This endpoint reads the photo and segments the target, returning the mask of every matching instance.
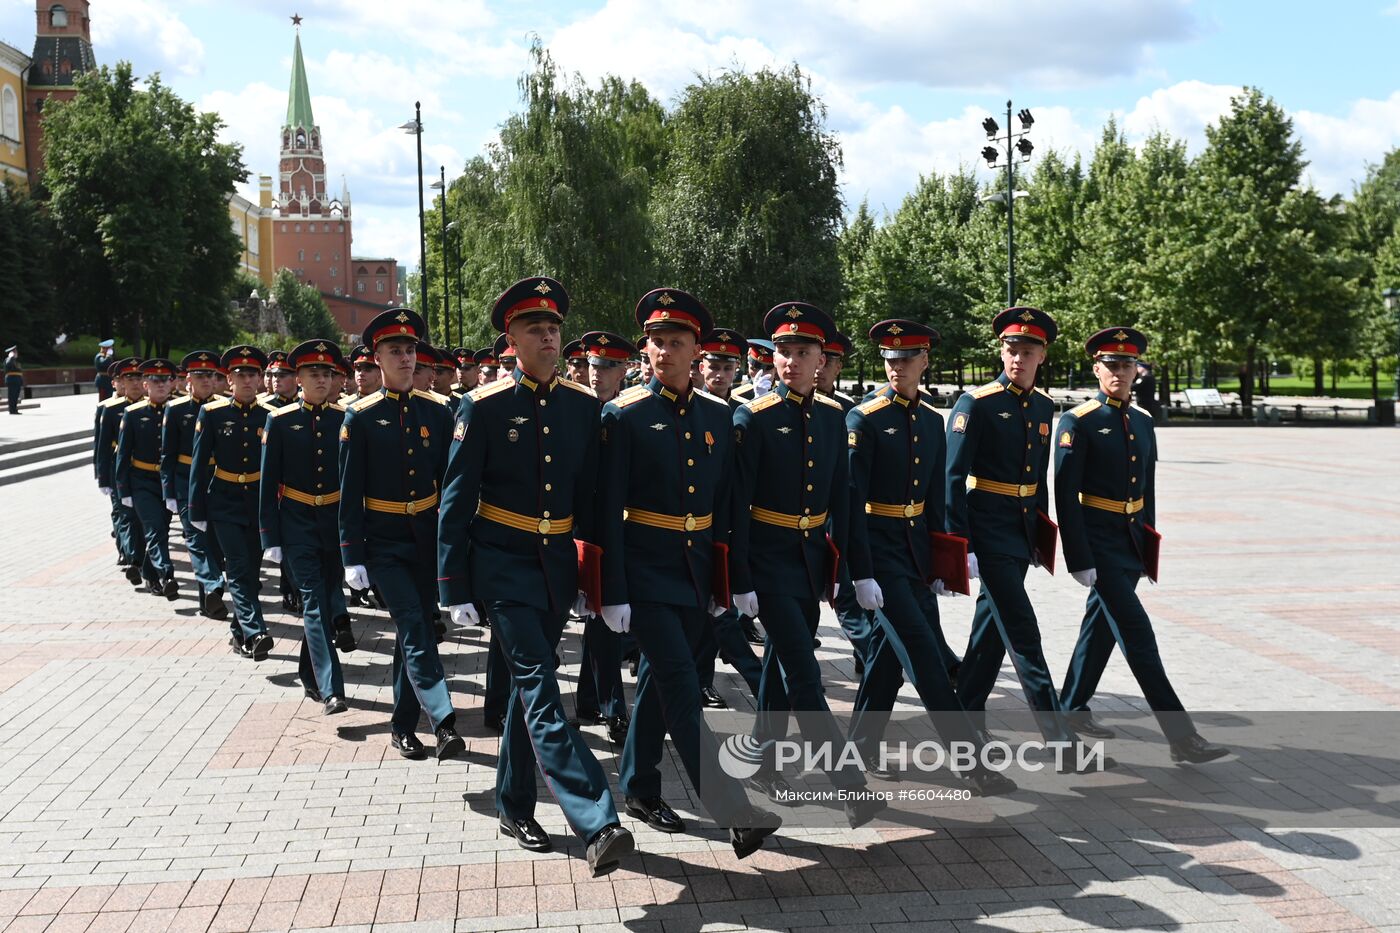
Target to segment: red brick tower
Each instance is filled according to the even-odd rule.
[[[48,99],[67,101],[77,95],[73,85],[81,74],[96,67],[90,36],[89,0],[36,0],[36,35],[32,62],[25,81],[24,110],[26,155],[31,189],[36,188],[43,159],[41,113]]]

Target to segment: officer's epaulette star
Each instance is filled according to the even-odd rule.
[[[516,387],[513,379],[503,379],[492,383],[489,385],[472,390],[468,395],[474,403],[491,396]]]
[[[759,412],[778,404],[784,399],[776,392],[771,392],[756,399],[753,399],[745,403],[743,407],[752,412]]]
[[[558,380],[559,385],[569,388],[587,395],[596,399],[596,394],[591,388],[571,380],[560,377]]]
[[[148,399],[142,399],[131,404],[126,410],[128,412],[136,411],[144,407],[149,407],[150,403]]]
[[[414,389],[410,392],[412,396],[428,399],[443,405],[447,405],[449,400],[446,396],[440,394],[433,391],[427,391]]]
[[[841,404],[835,399],[820,393],[814,393],[814,397],[815,401],[833,408],[843,411]]]
[[[863,415],[870,415],[890,405],[891,401],[886,397],[882,395],[869,399],[856,407]]]
[[[613,400],[613,404],[619,408],[624,408],[643,400],[652,396],[652,393],[649,387],[645,385],[639,385],[626,390]]]
[[[106,408],[111,408],[121,404],[125,404],[128,400],[123,396],[118,395],[107,399],[99,403],[99,407]]]
[[[220,397],[219,398],[211,399],[204,407],[206,411],[212,411],[227,407],[233,403],[230,397]]]
[[[1101,403],[1095,399],[1090,399],[1073,408],[1069,413],[1077,417],[1081,417],[1101,407]]]
[[[377,392],[359,399],[350,405],[350,410],[358,412],[367,409],[376,404],[384,398],[383,393]]]
[[[274,417],[278,417],[295,411],[301,408],[301,402],[294,402],[275,409],[273,413]]]
[[[979,388],[969,393],[974,399],[978,399],[999,393],[1005,391],[1005,386],[999,382],[994,382]]]

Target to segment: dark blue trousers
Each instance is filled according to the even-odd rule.
[[[189,518],[189,504],[186,498],[178,501],[180,520],[192,571],[199,586],[207,593],[223,586],[223,559],[213,530],[201,531],[192,525]],[[188,487],[187,478],[182,485]]]
[[[169,552],[169,527],[171,515],[165,507],[158,479],[153,473],[151,478],[133,477],[130,486],[133,508],[139,521],[143,538],[141,549],[157,580],[163,581],[175,575]]]
[[[575,700],[575,713],[581,719],[592,718],[588,714],[600,714],[608,718],[625,715],[626,705],[621,674],[621,636],[609,629],[600,617],[590,615],[585,617],[581,655]]]
[[[721,655],[735,668],[748,685],[753,696],[757,699],[762,673],[762,663],[758,658],[743,631],[738,610],[732,607],[719,616],[712,618],[703,630],[696,654],[696,665],[701,687],[713,687],[716,658]]]
[[[303,610],[302,621],[304,633],[301,651],[304,665],[309,666],[312,678],[308,684],[304,668],[302,676],[304,686],[314,687],[324,698],[334,695],[344,698],[345,692],[342,670],[332,643],[332,621],[334,617],[334,594],[339,592],[343,571],[338,550],[330,550],[310,544],[283,544],[283,566],[301,594]]]
[[[256,523],[240,524],[214,520],[209,523],[219,542],[225,561],[225,574],[234,608],[230,621],[231,632],[238,638],[244,641],[266,632],[267,628],[258,599],[262,553],[259,531]]]
[[[400,735],[416,731],[421,715],[426,712],[431,729],[455,724],[455,716],[438,648],[432,618],[437,596],[435,563],[430,556],[419,553],[413,545],[374,541],[366,565],[371,582],[379,591],[395,624],[396,636],[392,666],[394,701],[391,725]]]
[[[489,638],[483,704],[483,717],[489,720],[505,717],[509,704],[511,684],[510,674],[501,648],[500,639],[495,630],[494,621]]]

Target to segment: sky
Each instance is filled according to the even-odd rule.
[[[1186,140],[1193,154],[1242,85],[1258,86],[1290,113],[1310,163],[1305,179],[1326,194],[1346,194],[1400,140],[1400,0],[1214,0],[707,0],[394,0],[92,0],[94,53],[101,64],[130,60],[139,76],[155,72],[182,97],[223,117],[225,139],[241,143],[251,178],[243,193],[255,199],[256,175],[276,173],[279,129],[286,112],[296,13],[302,15],[302,45],[333,194],[343,177],[353,200],[355,254],[394,256],[412,269],[418,262],[415,138],[399,129],[422,101],[425,185],[445,166],[449,181],[494,138],[502,121],[520,106],[516,80],[528,64],[528,44],[537,36],[563,69],[591,81],[609,73],[639,80],[669,107],[698,75],[797,63],[810,78],[843,149],[841,185],[848,212],[867,199],[877,215],[894,211],[923,175],[971,165],[983,171],[981,120],[1013,101],[1033,112],[1036,149],[1089,156],[1107,118],[1116,117],[1134,144],[1158,128]],[[34,0],[0,0],[0,40],[27,53],[33,49]]]

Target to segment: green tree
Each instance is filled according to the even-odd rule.
[[[68,306],[75,326],[92,326],[103,336],[118,332],[148,352],[168,353],[172,342],[217,337],[232,332],[225,298],[237,266],[240,246],[227,221],[227,197],[247,175],[238,145],[218,142],[218,115],[197,112],[153,75],[140,90],[128,62],[119,62],[114,70],[105,66],[80,77],[77,96],[68,103],[52,103],[45,110],[45,164],[41,179],[59,232]]]
[[[2,324],[4,345],[19,344],[25,359],[35,363],[54,359],[54,340],[63,328],[63,319],[57,304],[55,253],[55,233],[52,222],[40,203],[7,184],[0,186],[0,294],[5,296],[5,311]]]
[[[1396,356],[1397,326],[1395,314],[1384,307],[1382,293],[1385,288],[1400,288],[1400,268],[1396,264],[1395,230],[1400,220],[1400,148],[1387,153],[1380,164],[1368,166],[1366,177],[1356,188],[1346,210],[1350,232],[1349,245],[1361,266],[1356,282],[1355,334],[1357,351],[1370,360],[1374,383],[1378,382],[1377,372],[1381,359]]]
[[[767,310],[783,300],[802,299],[827,309],[835,308],[842,296],[839,236],[842,226],[842,205],[836,177],[842,160],[837,139],[825,129],[825,109],[798,67],[777,71],[764,69],[752,74],[730,71],[688,85],[669,121],[670,160],[654,197],[656,236],[664,280],[699,295],[718,319],[755,335]]]
[[[301,284],[290,269],[283,268],[278,271],[273,284],[272,295],[283,315],[290,335],[297,342],[320,338],[342,341],[341,330],[317,289],[312,286]]]
[[[1057,367],[1080,358],[1074,343],[1076,327],[1065,327],[1082,319],[1075,304],[1076,293],[1071,280],[1076,255],[1080,249],[1080,216],[1084,195],[1084,174],[1078,158],[1069,163],[1055,151],[1049,151],[1039,160],[1027,189],[1029,196],[1018,203],[1016,216],[1018,303],[1033,305],[1052,314],[1070,339],[1052,344],[1049,359]],[[997,212],[1004,218],[1004,211],[999,204]]]

